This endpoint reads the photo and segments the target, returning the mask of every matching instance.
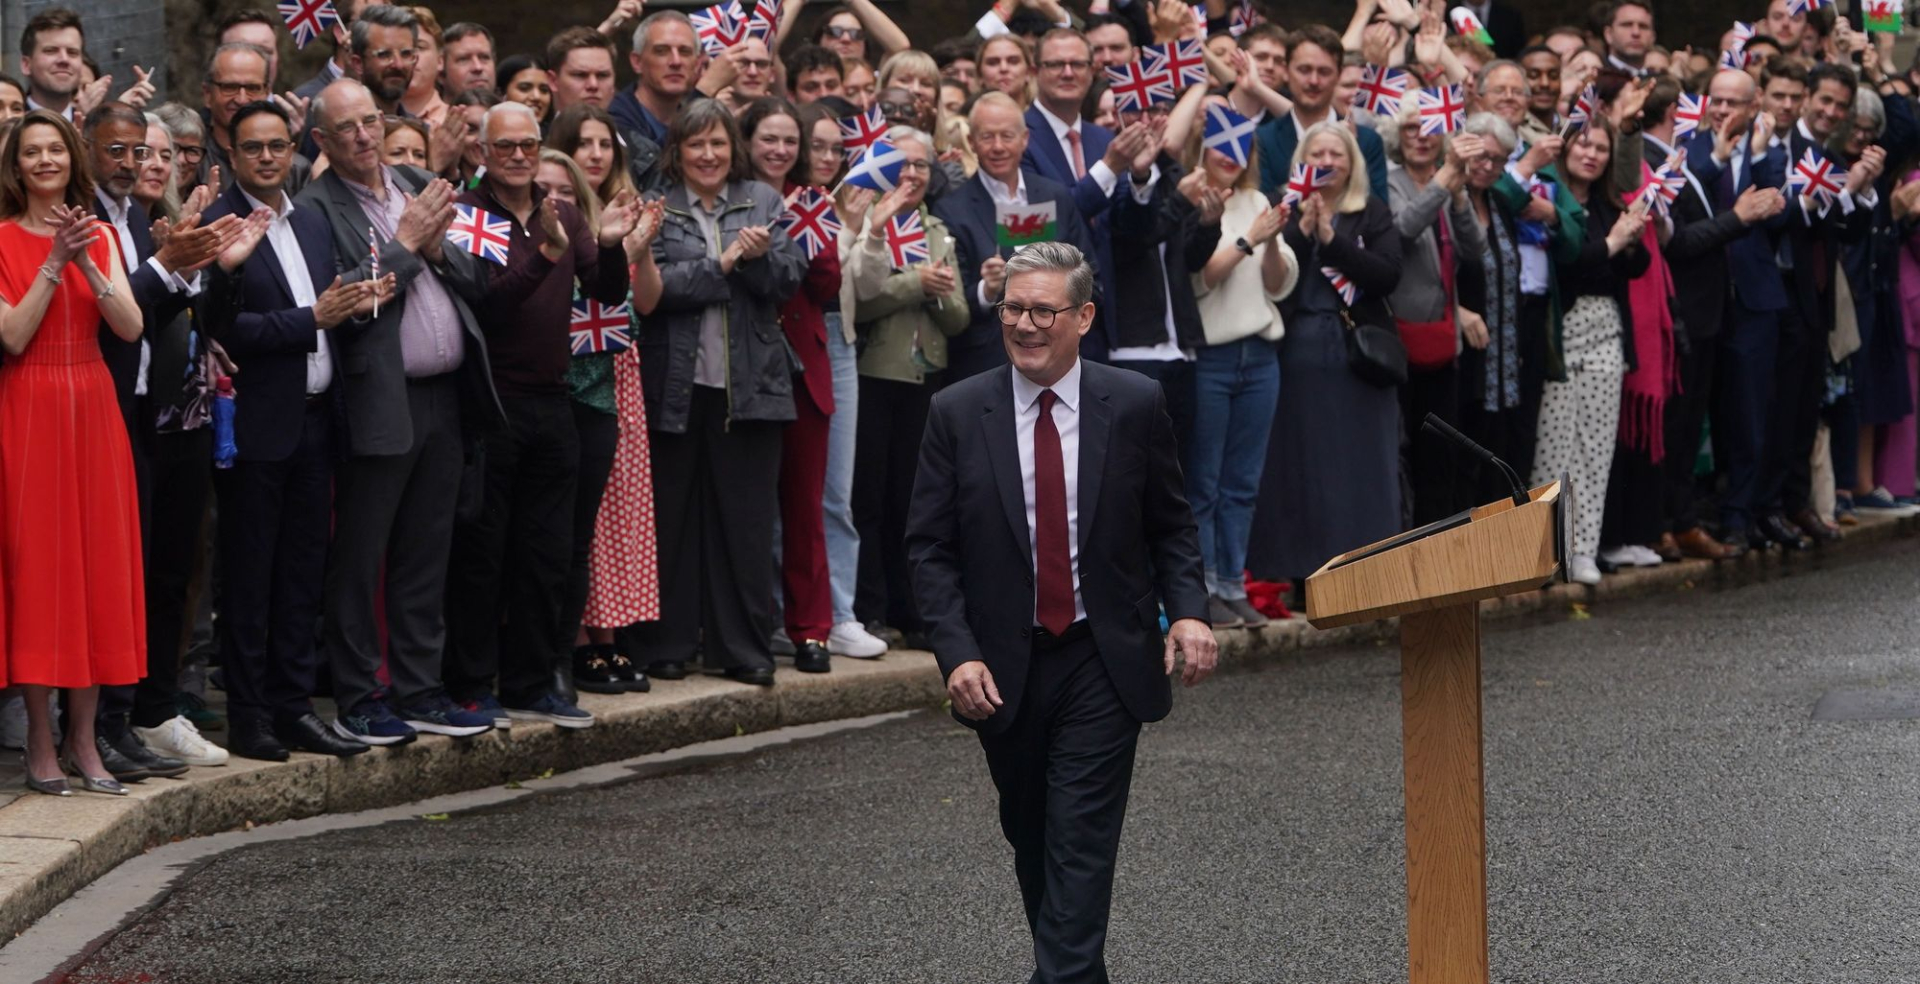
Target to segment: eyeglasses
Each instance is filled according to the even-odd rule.
[[[1039,63],[1039,67],[1045,71],[1051,72],[1070,71],[1076,73],[1088,70],[1093,63],[1089,60],[1047,60]]]
[[[1495,87],[1485,90],[1483,95],[1489,98],[1513,98],[1522,99],[1527,98],[1530,94],[1528,90],[1515,87]]]
[[[250,159],[260,158],[264,155],[276,158],[284,156],[290,152],[293,146],[290,141],[277,139],[269,141],[242,141],[236,145],[242,155]]]
[[[831,157],[835,158],[844,157],[846,153],[845,144],[820,141],[813,141],[808,145],[813,156],[820,157]]]
[[[902,169],[906,171],[913,171],[919,173],[930,173],[932,169],[931,162],[924,160],[909,160],[902,163]]]
[[[1035,328],[1046,329],[1053,326],[1059,314],[1070,309],[1057,309],[1040,306],[1028,307],[1013,303],[1003,301],[994,306],[1002,324],[1009,327],[1018,326],[1023,314],[1029,317]]]
[[[503,159],[509,159],[517,153],[531,158],[537,155],[540,147],[540,141],[534,137],[520,140],[496,140],[490,142],[491,149],[496,156]]]
[[[175,151],[178,157],[190,163],[197,163],[205,156],[205,149],[201,146],[178,144]]]
[[[826,35],[840,40],[853,41],[859,41],[864,39],[864,30],[856,27],[828,26],[825,30]]]
[[[361,130],[374,135],[383,135],[384,130],[383,117],[379,114],[371,114],[360,119],[336,124],[328,128],[328,132],[340,139],[349,139]]]
[[[116,143],[105,146],[105,151],[109,158],[117,161],[129,158],[141,162],[148,160],[152,152],[152,148],[146,144],[132,145]]]
[[[232,98],[237,96],[255,98],[262,98],[267,91],[267,86],[263,83],[222,82],[215,80],[207,80],[206,86],[216,91],[221,97]]]
[[[1121,118],[1131,121],[1136,120],[1142,117],[1169,117],[1174,105],[1170,103],[1153,103],[1145,111],[1133,110],[1127,110],[1120,113]]]
[[[771,71],[772,61],[767,59],[743,59],[736,60],[736,65],[742,70]]]
[[[917,116],[917,106],[911,101],[904,103],[882,101],[878,104],[883,116],[890,120],[896,116],[911,118]]]

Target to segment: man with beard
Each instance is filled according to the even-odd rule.
[[[349,29],[351,72],[371,93],[379,110],[386,115],[409,116],[399,102],[411,84],[418,58],[419,21],[409,8],[382,5],[366,8]]]

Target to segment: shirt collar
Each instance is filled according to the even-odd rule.
[[[1796,120],[1795,127],[1800,136],[1817,147],[1820,147],[1821,142],[1812,135],[1803,116],[1803,118]]]
[[[1025,195],[1024,170],[1017,170],[1015,186],[1010,187],[994,178],[982,168],[977,173],[981,180],[992,196],[1004,199],[1017,200]]]
[[[1066,135],[1069,131],[1079,133],[1081,126],[1081,121],[1078,117],[1071,123],[1062,120],[1051,112],[1037,99],[1033,104],[1041,113],[1052,129],[1057,140],[1064,140]]]
[[[357,183],[341,174],[341,180],[359,197],[370,200],[376,200],[377,196],[373,187]],[[385,190],[391,193],[398,192],[398,187],[393,178],[391,168],[382,162],[379,166],[379,178]]]
[[[1668,159],[1671,158],[1676,149],[1673,145],[1649,132],[1643,130],[1642,134],[1647,141],[1665,154]]]
[[[1051,387],[1042,387],[1029,380],[1015,368],[1010,367],[1016,409],[1022,413],[1033,406],[1044,389],[1051,389],[1059,401],[1069,409],[1077,412],[1080,400],[1081,362],[1077,357],[1075,362],[1065,375]]]
[[[112,197],[103,186],[96,186],[97,199],[104,205],[113,224],[122,224],[127,220],[132,202],[131,198],[117,200]]]
[[[252,210],[269,210],[274,212],[277,221],[286,221],[294,209],[291,197],[283,191],[281,195],[281,207],[277,210],[272,208],[262,201],[253,196],[242,188],[241,194]]]

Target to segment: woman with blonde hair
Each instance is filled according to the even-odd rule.
[[[941,78],[937,64],[931,55],[922,51],[909,49],[890,54],[880,65],[877,82],[880,92],[890,88],[901,88],[911,93],[928,120],[934,119],[932,114],[937,112]]]
[[[1394,329],[1387,300],[1399,283],[1402,243],[1387,203],[1371,196],[1364,160],[1352,132],[1339,120],[1326,120],[1307,129],[1291,163],[1331,171],[1330,183],[1303,198],[1284,226],[1284,237],[1304,272],[1296,289],[1279,304],[1287,329],[1280,345],[1281,390],[1250,540],[1248,565],[1260,580],[1292,580],[1300,593],[1306,576],[1334,555],[1398,533],[1405,525],[1400,462],[1401,418],[1396,389],[1361,378],[1349,358],[1348,335],[1358,326]]]

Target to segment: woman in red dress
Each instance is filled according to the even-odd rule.
[[[67,796],[62,770],[78,777],[81,789],[124,795],[101,763],[93,736],[99,685],[133,685],[145,672],[144,612],[138,503],[130,444],[97,338],[102,319],[121,339],[136,340],[142,332],[142,315],[131,294],[112,229],[92,218],[93,189],[75,131],[65,120],[44,110],[24,116],[0,149],[0,349],[0,538],[0,591],[7,620],[0,628],[0,656],[8,682],[22,689],[29,714],[25,778],[32,789]],[[69,690],[64,750],[56,756],[47,708],[49,686]]]

